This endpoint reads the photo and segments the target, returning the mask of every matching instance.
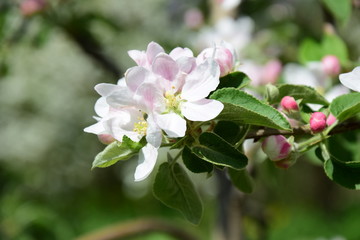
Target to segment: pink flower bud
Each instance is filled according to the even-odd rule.
[[[115,137],[114,139],[113,136],[109,134],[99,134],[98,137],[101,143],[108,145],[109,144],[115,141]]]
[[[198,29],[203,24],[204,20],[203,14],[202,13],[199,9],[195,8],[191,8],[185,12],[184,18],[184,22],[187,27],[191,29]]]
[[[328,55],[322,58],[322,66],[323,70],[327,75],[332,76],[337,76],[340,72],[341,70],[341,66],[339,60],[336,56],[332,55]]]
[[[46,5],[46,1],[44,0],[24,0],[20,5],[20,10],[23,16],[31,16],[37,13],[42,11],[45,7]]]
[[[272,60],[268,62],[267,62],[262,71],[261,77],[262,81],[261,80],[262,84],[273,83],[275,83],[279,76],[282,70],[282,65],[280,61],[278,60]]]
[[[335,116],[331,114],[327,117],[326,122],[327,126],[331,126],[333,124],[335,124],[333,123],[337,120]]]
[[[262,149],[271,161],[278,161],[286,158],[290,155],[292,149],[291,145],[283,135],[275,135],[265,138],[262,144]]]
[[[220,77],[222,77],[228,74],[233,70],[234,62],[235,61],[233,52],[228,48],[222,45],[218,45],[220,46],[216,46],[216,49],[212,48],[207,48],[202,51],[197,58],[197,63],[199,64],[203,62],[207,59],[213,57],[215,61],[219,64],[220,70]],[[215,54],[214,56],[214,52],[215,50]]]
[[[283,109],[287,112],[295,112],[299,110],[298,104],[297,103],[293,97],[289,96],[286,96],[282,98],[280,104]]]
[[[326,127],[326,115],[324,113],[320,112],[313,112],[310,118],[310,127],[312,131],[312,132],[317,133],[323,131]]]

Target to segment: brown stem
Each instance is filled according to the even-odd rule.
[[[310,128],[307,126],[302,126],[300,127],[296,127],[291,130],[293,131],[280,130],[269,128],[260,129],[252,130],[249,131],[246,137],[246,139],[255,139],[263,137],[265,137],[273,135],[293,135],[295,136],[308,135],[312,134]],[[360,129],[360,122],[343,122],[330,131],[330,135],[336,134],[357,129]]]
[[[127,238],[146,234],[154,232],[160,232],[168,234],[176,239],[183,240],[197,240],[198,238],[187,232],[182,228],[169,223],[169,221],[167,221],[156,219],[142,219],[125,223],[121,223],[87,234],[76,239],[77,240],[112,240],[123,239]]]

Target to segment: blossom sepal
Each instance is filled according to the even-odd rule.
[[[139,142],[135,142],[126,136],[124,136],[122,140],[122,142],[116,141],[115,141],[110,144],[101,152],[96,156],[94,162],[93,160],[92,169],[93,169],[97,167],[100,168],[104,168],[113,165],[119,161],[127,160],[133,156],[139,153],[140,149],[141,149],[146,145],[146,141],[143,137]]]

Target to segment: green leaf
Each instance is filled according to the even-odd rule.
[[[302,99],[302,103],[308,103],[319,104],[327,106],[329,104],[327,100],[313,88],[308,86],[302,85],[283,84],[278,87],[279,91],[279,94],[277,98],[273,99],[273,101],[269,103],[272,104],[279,103],[284,96],[291,96],[295,98],[296,99]]]
[[[210,98],[215,99],[220,101],[224,104],[224,108],[217,118],[217,119],[222,120],[232,121],[241,124],[246,124],[262,126],[278,129],[291,130],[291,126],[285,117],[278,111],[274,108],[262,102],[254,97],[243,91],[233,88],[226,88],[215,91]]]
[[[324,164],[324,169],[326,174],[330,179],[343,186],[350,189],[354,189],[359,190],[360,188],[360,168],[353,168],[345,166],[336,161],[328,160],[326,160]]]
[[[303,64],[305,64],[312,61],[320,61],[323,56],[321,45],[321,44],[311,39],[308,38],[303,41],[302,42],[299,49],[299,61]]]
[[[330,105],[330,111],[340,122],[354,116],[360,112],[360,93],[348,93],[350,94],[345,94],[338,97],[334,99]]]
[[[219,136],[213,133],[208,132],[204,132],[204,133],[200,135],[199,140],[200,144],[193,147],[192,151],[203,160],[210,162],[216,165],[228,167],[236,169],[240,169],[244,168],[247,164],[247,157],[232,146]]]
[[[343,40],[338,36],[334,34],[326,34],[323,39],[322,46],[323,56],[329,55],[333,55],[337,57],[342,65],[346,65],[348,61],[348,52],[347,47]],[[343,1],[338,1],[341,2]]]
[[[330,11],[336,18],[337,19],[343,23],[347,21],[349,19],[351,12],[351,0],[323,0],[323,1],[326,6]]]
[[[320,159],[325,160],[324,165],[324,169],[326,174],[330,179],[343,186],[347,188],[354,189],[360,189],[360,153],[359,151],[360,143],[358,140],[360,136],[358,132],[351,131],[345,133],[332,136],[328,141],[328,146],[327,150],[330,154],[324,154],[324,149],[322,149],[322,153],[316,153],[319,155]]]
[[[195,189],[194,185],[182,167],[177,163],[171,165],[166,162],[160,166],[157,174],[155,180],[153,187],[153,192],[156,198],[162,202],[169,207],[179,210],[185,217],[186,219],[195,224],[199,223],[202,216],[203,207],[199,196]]]
[[[216,125],[214,129],[214,132],[222,138],[229,143],[233,145],[242,137],[241,134],[240,126],[237,124],[233,122],[227,121],[219,121]]]
[[[137,154],[140,150],[145,144],[145,139],[143,139],[139,142],[135,142],[133,141],[129,138],[125,136],[124,135],[122,143],[115,141],[107,146],[104,150],[97,155],[94,160],[92,165],[92,169],[96,167],[103,168],[110,166],[121,160],[126,160]]]
[[[242,88],[248,85],[251,81],[249,77],[244,73],[240,72],[233,72],[221,78],[220,77],[220,82],[217,88],[218,89],[230,87],[238,88]]]
[[[182,153],[182,158],[185,165],[189,170],[195,173],[201,173],[206,172],[210,173],[213,169],[213,164],[210,163],[200,158],[191,151],[189,147],[185,146]]]
[[[249,193],[253,192],[254,184],[254,182],[252,178],[246,169],[238,170],[234,170],[229,168],[228,171],[230,178],[233,184],[241,191],[245,193]]]

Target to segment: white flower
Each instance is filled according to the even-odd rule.
[[[360,67],[357,67],[348,73],[340,74],[339,78],[341,83],[346,87],[350,89],[355,91],[360,92]]]

